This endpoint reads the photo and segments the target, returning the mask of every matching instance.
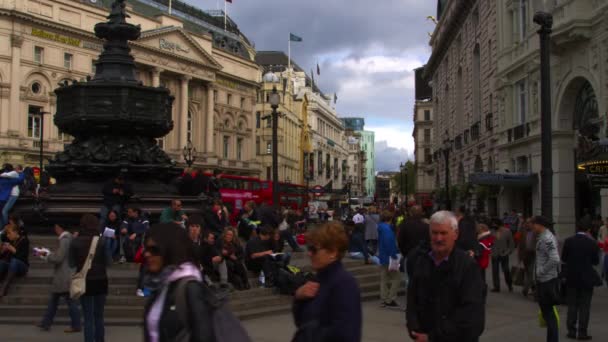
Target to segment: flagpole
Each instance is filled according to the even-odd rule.
[[[227,8],[227,2],[224,0],[225,7],[224,10],[224,29],[226,32],[227,24],[227,12],[226,14]]]
[[[291,68],[291,33],[289,33],[288,46],[288,70],[292,69]]]
[[[168,14],[171,15],[172,13],[172,0],[169,0]]]

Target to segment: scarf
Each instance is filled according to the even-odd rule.
[[[168,289],[170,284],[180,279],[188,277],[193,277],[201,283],[202,279],[199,269],[193,264],[188,262],[180,265],[178,267],[172,266],[165,267],[161,273],[157,276],[149,278],[146,283],[148,287],[154,291],[161,291],[152,305],[146,318],[146,322],[149,336],[151,342],[159,342],[159,326],[161,317],[163,310]]]

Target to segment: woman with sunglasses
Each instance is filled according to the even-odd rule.
[[[144,334],[146,342],[162,342],[175,341],[188,329],[191,342],[215,341],[211,319],[210,308],[205,304],[204,291],[202,284],[202,277],[194,258],[193,245],[186,231],[173,222],[153,225],[147,233],[145,240],[144,254],[149,275],[146,287],[152,290],[152,294],[145,307]],[[179,284],[185,284],[184,290],[185,300],[177,298]],[[185,312],[188,317],[188,324],[183,323],[179,316]],[[187,303],[188,308],[178,308],[180,302]]]
[[[294,320],[298,329],[294,338],[293,342],[313,341],[326,342],[361,342],[362,326],[362,315],[360,290],[354,277],[346,271],[341,262],[348,247],[348,237],[341,223],[332,221],[308,232],[307,236],[308,246],[308,252],[313,270],[316,272],[316,280],[308,282],[296,290],[293,308]]]

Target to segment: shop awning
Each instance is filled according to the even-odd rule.
[[[480,185],[493,185],[502,186],[523,187],[527,187],[532,186],[538,182],[537,174],[531,173],[522,174],[522,173],[517,174],[515,173],[489,173],[477,172],[479,173],[474,173],[469,176],[470,183]]]

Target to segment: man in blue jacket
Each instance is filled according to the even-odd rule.
[[[5,164],[3,171],[0,175],[0,208],[2,208],[0,219],[0,232],[8,222],[8,216],[10,211],[17,200],[20,193],[19,186],[24,180],[25,175],[23,173],[20,165],[15,169],[9,164]]]
[[[380,215],[381,223],[378,224],[378,242],[379,258],[381,266],[381,282],[380,286],[381,294],[382,306],[389,308],[398,308],[399,306],[395,300],[397,296],[400,280],[400,274],[398,267],[394,270],[390,270],[389,266],[391,259],[397,260],[398,256],[398,251],[396,238],[391,225],[392,213],[385,211]]]

